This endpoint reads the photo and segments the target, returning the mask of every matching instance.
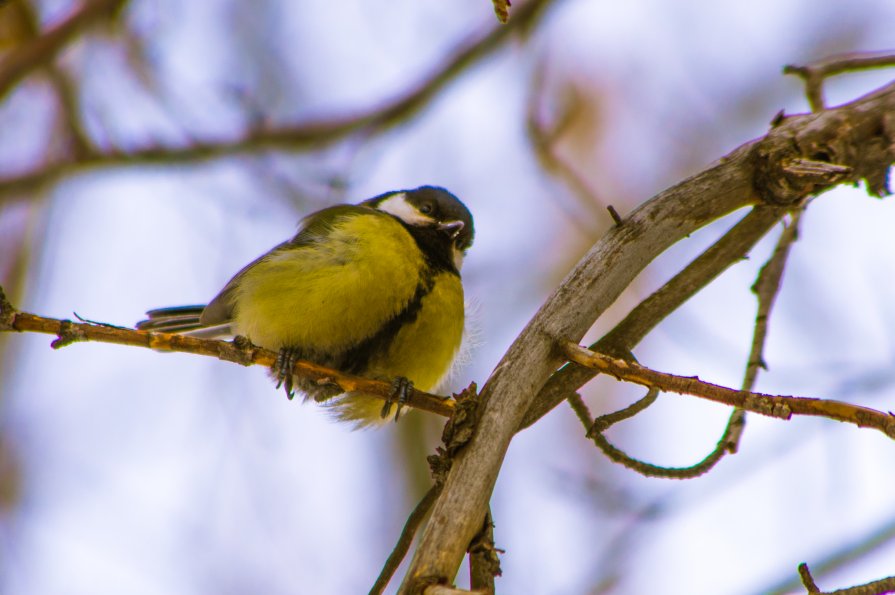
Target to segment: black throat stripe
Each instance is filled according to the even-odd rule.
[[[361,375],[365,372],[371,358],[375,354],[387,350],[395,337],[403,326],[414,323],[422,310],[422,301],[434,288],[435,275],[433,269],[426,267],[420,273],[420,279],[414,295],[402,311],[385,323],[377,332],[348,351],[341,358],[341,364],[338,368],[345,372]]]
[[[459,272],[456,267],[453,258],[451,239],[443,232],[437,229],[409,225],[398,219],[398,220],[411,235],[422,253],[429,267],[437,271],[446,271],[459,276]]]

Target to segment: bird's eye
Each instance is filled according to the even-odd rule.
[[[428,204],[423,204],[420,208],[420,212],[427,215],[432,213],[434,209],[433,205],[430,203],[426,203]]]

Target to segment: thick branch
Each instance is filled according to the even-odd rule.
[[[665,392],[688,394],[768,416],[788,420],[794,415],[816,416],[851,423],[857,426],[877,429],[895,440],[895,415],[839,401],[793,396],[778,396],[733,389],[702,381],[697,376],[688,377],[658,372],[635,363],[591,351],[572,342],[566,342],[563,347],[566,356],[580,365],[595,368],[620,380],[638,384]]]
[[[597,317],[609,307],[634,278],[656,255],[702,226],[738,208],[761,201],[790,206],[839,182],[867,178],[869,190],[883,194],[888,167],[895,159],[895,82],[875,92],[836,110],[784,119],[764,139],[743,145],[714,166],[650,200],[604,236],[566,278],[508,350],[482,391],[482,410],[479,429],[454,463],[404,582],[402,592],[413,592],[428,581],[449,582],[455,575],[470,539],[480,528],[497,474],[511,439],[539,391],[564,359],[556,344],[563,339],[578,342]],[[801,159],[820,161],[825,155],[832,164],[847,169],[822,172],[791,167]]]
[[[0,332],[35,332],[56,335],[57,339],[51,344],[53,348],[60,348],[74,342],[91,341],[136,346],[162,351],[181,352],[209,356],[247,366],[255,364],[270,367],[276,363],[277,353],[250,344],[246,341],[229,342],[196,338],[182,335],[139,331],[115,326],[55,319],[16,311],[11,307],[0,287]],[[344,374],[338,371],[305,361],[299,361],[295,363],[294,374],[322,384],[336,385],[346,392],[356,392],[386,399],[393,395],[393,386],[389,383]],[[453,401],[413,389],[406,405],[448,417],[453,410]]]

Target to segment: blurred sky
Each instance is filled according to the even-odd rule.
[[[525,136],[530,105],[547,125],[579,98],[557,150],[602,201],[623,213],[765,130],[775,113],[807,110],[798,81],[781,75],[781,68],[838,52],[895,48],[895,4],[886,0],[757,2],[561,0],[528,38],[511,42],[450,85],[419,116],[390,131],[305,152],[259,152],[197,164],[100,169],[66,177],[41,193],[0,198],[0,279],[27,312],[132,325],[151,307],[206,302],[243,265],[292,234],[301,215],[326,205],[427,183],[445,185],[465,201],[476,217],[477,236],[463,273],[473,312],[469,364],[456,372],[450,389],[483,382],[504,351],[559,280],[611,222],[601,204],[580,202],[562,182],[545,174]],[[321,407],[283,399],[263,371],[202,358],[92,343],[52,351],[47,336],[26,334],[0,338],[0,440],[18,467],[18,494],[0,514],[0,589],[17,594],[366,593],[426,483],[425,457],[436,446],[442,421],[417,414],[378,430],[358,432],[332,421]],[[895,446],[879,433],[816,419],[772,420],[750,416],[740,451],[705,477],[683,482],[644,478],[610,464],[584,439],[582,427],[565,406],[513,440],[492,501],[504,575],[498,582],[499,593],[577,593],[754,594],[796,575],[797,563],[813,561],[895,519]],[[437,67],[458,45],[495,24],[488,1],[188,2],[134,0],[122,16],[126,29],[100,29],[62,54],[60,63],[76,87],[88,137],[104,150],[230,139],[260,122],[275,126],[363,112],[399,95]],[[895,276],[893,270],[895,206],[844,187],[817,198],[805,214],[773,319],[758,391],[837,398],[888,411],[895,402]],[[749,289],[776,240],[777,229],[754,252],[662,324],[636,351],[642,364],[738,387],[750,344],[756,302]],[[713,449],[729,411],[697,399],[664,394],[652,408],[608,434],[633,455],[665,466],[691,465]],[[32,76],[0,104],[0,178],[38,165],[58,150],[58,118],[49,85]],[[739,212],[695,234],[657,259],[595,327],[595,338],[744,215]],[[829,590],[893,574],[895,546],[891,544],[836,573],[816,577]],[[892,79],[891,70],[836,78],[827,87],[830,104],[850,100]],[[640,397],[640,390],[600,378],[584,394],[595,415]],[[42,19],[52,24],[71,9],[70,2],[40,3]]]

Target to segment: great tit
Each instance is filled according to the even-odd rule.
[[[189,334],[208,338],[231,335],[242,335],[255,344],[281,353],[278,375],[291,399],[293,380],[290,370],[295,359],[304,359],[351,374],[393,381],[398,392],[412,385],[424,391],[434,390],[450,368],[462,340],[464,328],[464,296],[460,273],[463,257],[475,238],[472,214],[458,198],[442,187],[424,186],[416,189],[388,192],[354,205],[336,205],[304,217],[295,236],[248,264],[236,274],[208,305],[162,308],[147,312],[148,319],[137,323],[137,329]],[[366,426],[391,416],[396,405],[355,394],[342,394],[329,401],[338,417]],[[294,384],[307,396],[320,400],[333,398],[333,390],[295,379]]]

